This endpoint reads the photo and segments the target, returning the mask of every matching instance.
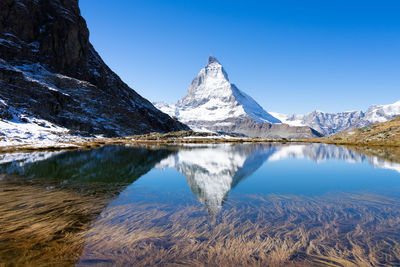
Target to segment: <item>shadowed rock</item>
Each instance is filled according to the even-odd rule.
[[[153,132],[164,132],[181,130],[188,128],[156,109],[152,104],[126,85],[103,61],[89,41],[89,32],[85,21],[81,16],[77,0],[5,0],[0,2],[0,61],[0,102],[4,101],[8,106],[0,107],[0,118],[7,119],[11,118],[20,119],[21,115],[43,119],[75,131],[102,134],[110,136],[125,135]]]

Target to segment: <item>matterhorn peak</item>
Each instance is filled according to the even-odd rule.
[[[220,63],[216,58],[215,56],[211,55],[210,55],[208,59],[208,65],[215,63],[221,64]]]
[[[198,131],[208,131],[224,133],[229,133],[253,137],[276,138],[306,138],[318,136],[308,127],[291,127],[287,125],[283,125],[281,121],[262,108],[253,98],[237,88],[234,84],[229,81],[228,76],[221,63],[217,60],[215,56],[211,55],[208,59],[207,65],[203,67],[197,75],[192,81],[185,96],[175,104],[155,103],[156,107],[172,116],[174,116],[180,121],[186,124],[192,129]]]
[[[175,113],[168,109],[168,113],[173,113],[177,115],[181,121],[188,123],[193,121],[212,122],[230,120],[241,118],[250,118],[258,123],[280,123],[280,121],[265,111],[256,101],[229,82],[228,75],[220,63],[212,54],[208,59],[208,64],[200,70],[198,74],[193,80],[185,97],[178,102],[175,108]],[[158,105],[159,108],[166,111],[165,105]]]
[[[208,59],[208,63],[207,64],[200,72],[197,77],[203,77],[202,81],[208,78],[210,78],[214,80],[216,79],[223,83],[224,82],[229,82],[228,74],[227,74],[222,65],[216,58],[215,56],[211,55],[210,55]]]

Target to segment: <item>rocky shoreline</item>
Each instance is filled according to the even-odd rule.
[[[190,130],[188,131],[184,131],[165,133],[151,133],[147,134],[122,137],[113,137],[109,138],[105,137],[93,137],[71,136],[65,137],[65,141],[54,142],[50,143],[24,143],[20,145],[6,145],[0,146],[0,153],[19,151],[55,150],[68,150],[86,148],[86,149],[101,147],[107,145],[140,144],[193,144],[216,143],[240,143],[251,142],[255,143],[270,142],[287,142],[290,140],[282,139],[273,139],[253,138],[230,135],[222,135],[214,133],[196,132]]]
[[[0,153],[18,152],[41,151],[86,149],[97,148],[108,145],[122,145],[137,144],[152,145],[175,144],[179,145],[192,144],[197,144],[244,143],[270,143],[274,142],[281,143],[321,143],[344,146],[380,148],[378,147],[392,147],[395,149],[400,146],[398,143],[384,142],[373,142],[369,143],[357,142],[346,142],[343,140],[335,140],[326,138],[306,139],[276,139],[254,138],[203,132],[195,132],[190,130],[184,131],[165,133],[151,133],[147,134],[122,137],[114,137],[110,138],[102,137],[93,137],[69,136],[63,141],[51,143],[26,143],[19,145],[4,145],[0,147]]]

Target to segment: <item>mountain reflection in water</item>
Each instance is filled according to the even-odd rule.
[[[0,154],[0,202],[4,204],[0,209],[0,263],[19,265],[42,265],[48,263],[50,255],[54,264],[101,265],[135,265],[139,266],[190,265],[271,265],[329,263],[335,265],[352,265],[400,264],[400,210],[398,198],[365,190],[381,183],[382,188],[399,193],[400,183],[400,161],[388,161],[341,147],[319,144],[220,144],[214,145],[160,146],[111,146],[89,150]],[[357,179],[355,186],[340,192],[328,186],[338,181],[323,180],[319,175],[330,172],[344,179],[339,182]],[[320,186],[325,188],[307,197],[299,185],[289,194],[279,190],[303,182],[307,188],[321,180]],[[299,177],[272,180],[278,171],[287,176],[299,172]],[[167,184],[173,180],[179,182],[157,190],[157,184]],[[179,172],[186,177],[186,182],[179,179]],[[316,168],[322,170],[316,174],[309,170]],[[389,171],[378,172],[368,166]],[[316,176],[311,181],[306,177]]]
[[[330,160],[340,160],[352,163],[366,161],[376,168],[392,169],[400,172],[400,164],[396,163],[387,162],[376,157],[370,157],[341,147],[319,144],[279,145],[244,144],[233,145],[215,145],[199,146],[192,148],[181,149],[176,153],[161,161],[156,167],[161,169],[168,168],[174,168],[185,175],[189,186],[200,202],[206,206],[210,215],[215,215],[220,211],[224,202],[227,198],[229,191],[244,179],[252,174],[266,161],[277,161],[287,159],[299,159],[306,158],[318,162]]]
[[[191,190],[202,204],[206,206],[210,215],[215,215],[219,212],[231,189],[253,173],[264,163],[289,159],[309,159],[316,162],[321,162],[331,160],[339,160],[351,163],[367,162],[375,168],[391,169],[400,172],[400,163],[389,162],[377,157],[369,156],[341,147],[322,144],[297,144],[293,145],[269,144],[218,144],[214,145],[200,145],[177,147],[172,146],[156,147],[136,147],[110,146],[99,149],[62,152],[44,152],[0,154],[0,172],[32,178],[47,178],[64,181],[60,185],[64,186],[69,183],[109,183],[128,186],[153,168],[160,169],[173,168],[184,174]]]
[[[199,200],[202,203],[206,206],[210,215],[216,215],[220,210],[230,190],[242,180],[250,175],[260,167],[271,154],[273,150],[268,147],[261,145],[210,145],[212,146],[199,147],[192,149],[183,149],[163,160],[155,168],[175,168],[186,176],[189,187]]]

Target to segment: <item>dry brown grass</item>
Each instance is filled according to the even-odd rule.
[[[313,142],[333,144],[357,145],[368,146],[389,146],[400,147],[400,116],[387,122],[379,123],[366,127],[356,129],[349,131],[336,134],[332,136],[325,137],[313,139],[305,140],[303,141],[309,142]]]

